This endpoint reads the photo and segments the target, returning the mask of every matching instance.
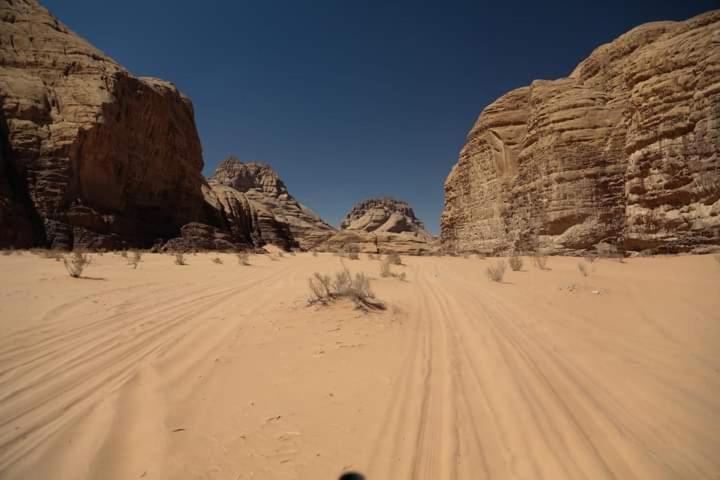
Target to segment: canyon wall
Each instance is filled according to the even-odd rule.
[[[720,243],[720,11],[713,11],[682,22],[660,22],[641,25],[608,44],[599,47],[566,78],[551,81],[539,80],[504,95],[482,111],[445,183],[445,207],[441,222],[441,240],[445,250],[505,253],[513,251],[578,252],[592,249],[602,241],[623,250],[648,250],[666,252],[697,250]]]

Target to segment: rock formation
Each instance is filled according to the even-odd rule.
[[[286,248],[312,249],[335,233],[335,229],[326,223],[321,218],[290,195],[285,184],[270,166],[262,163],[243,163],[231,156],[221,163],[208,183],[210,188],[205,192],[208,203],[218,206],[231,231],[236,232],[250,230],[252,238],[255,244],[271,243]]]
[[[0,245],[27,246],[31,244],[64,247],[79,245],[90,247],[114,247],[124,243],[149,244],[155,239],[175,235],[182,225],[201,218],[203,201],[201,189],[203,161],[191,103],[172,84],[155,79],[134,77],[114,61],[69,30],[34,0],[22,1],[0,0],[0,130],[3,149],[1,167],[3,180],[0,184]]]
[[[0,0],[0,248],[39,246],[63,248],[116,248],[130,246],[148,247],[167,242],[167,249],[207,249],[254,248],[271,242],[285,248],[298,247],[309,248],[326,239],[335,231],[291,196],[275,172],[267,166],[230,160],[223,162],[210,182],[202,177],[203,160],[191,102],[170,83],[150,78],[137,78],[64,26],[35,0],[20,1]]]
[[[452,250],[501,252],[542,249],[553,253],[578,252],[604,241],[623,249],[669,252],[696,249],[720,243],[720,11],[712,11],[683,22],[660,22],[643,25],[600,47],[576,67],[569,77],[552,81],[535,81],[529,86],[513,90],[485,108],[475,124],[445,184],[445,209],[441,221],[443,247]]]
[[[406,202],[390,198],[371,198],[356,204],[346,216],[341,225],[342,230],[360,231],[380,233],[411,233],[427,241],[432,240],[432,235],[426,230],[424,225],[415,215],[414,211]]]
[[[424,225],[415,215],[411,207],[405,202],[389,198],[371,198],[356,204],[341,223],[341,231],[331,237],[324,243],[323,248],[330,251],[351,250],[368,253],[388,253],[425,254],[433,250],[433,236],[426,230]]]

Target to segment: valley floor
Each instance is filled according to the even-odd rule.
[[[0,257],[0,477],[4,479],[333,479],[346,470],[361,471],[369,479],[718,479],[720,470],[720,265],[711,255],[600,260],[591,264],[576,258],[549,258],[548,270],[538,270],[526,259],[522,272],[507,271],[504,283],[489,282],[484,272],[491,259],[438,257],[404,258],[407,281],[380,278],[378,260],[343,260],[350,270],[370,273],[375,294],[389,305],[384,312],[364,314],[343,303],[327,308],[307,307],[308,278],[314,271],[332,274],[340,269],[340,258],[331,255],[251,256],[251,266],[240,266],[232,254],[190,254],[187,266],[174,266],[172,256],[146,254],[136,271],[117,254],[96,255],[83,280],[68,278],[62,263],[26,253]],[[586,278],[577,269],[581,262],[591,271]]]

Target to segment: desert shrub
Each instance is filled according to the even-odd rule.
[[[331,294],[330,284],[332,279],[327,275],[322,275],[318,273],[314,273],[314,276],[309,279],[309,285],[312,295],[310,301],[320,303],[325,299],[329,299]]]
[[[522,257],[516,255],[512,255],[508,260],[508,261],[510,268],[514,271],[519,271],[522,269],[523,263]]]
[[[537,268],[542,270],[546,270],[547,268],[548,257],[544,255],[539,254],[535,254],[533,257],[533,263]]]
[[[138,251],[136,250],[132,252],[132,256],[128,259],[128,264],[132,266],[136,270],[139,263],[140,263],[142,258],[142,254]],[[127,254],[125,256],[127,259]]]
[[[187,265],[185,258],[184,253],[180,252],[176,252],[178,253],[175,253],[175,264],[181,266]]]
[[[380,263],[380,276],[384,278],[392,276],[391,266],[387,259],[386,259]]]
[[[494,265],[492,264],[486,268],[486,274],[489,279],[495,282],[502,282],[507,266],[504,260],[498,260]]]
[[[250,265],[249,259],[249,255],[246,252],[242,252],[237,254],[238,262],[241,265],[246,266]]]
[[[283,251],[279,250],[277,253],[277,257],[280,258],[284,258],[284,256],[285,256]]]
[[[586,277],[590,274],[589,273],[588,269],[585,264],[581,263],[578,263],[578,269],[582,276]]]
[[[596,259],[597,258],[596,255],[590,254],[586,254],[583,258],[587,263],[591,263],[592,265]]]
[[[466,252],[463,252],[462,254],[462,258],[467,259],[471,258],[470,257],[470,253]]]
[[[126,250],[122,250],[120,254],[122,258],[128,258],[128,252]]]
[[[296,256],[296,251],[294,250],[290,250],[289,253],[290,256]]]
[[[74,278],[79,278],[82,274],[85,269],[91,262],[90,256],[79,251],[75,251],[69,256],[63,258],[64,265],[70,276]]]
[[[376,260],[377,258],[377,256],[375,254],[371,253],[368,254],[368,259],[371,260]]]
[[[223,260],[218,257],[216,257],[212,259],[212,262],[216,264],[223,264]]]
[[[336,274],[333,280],[327,275],[323,275],[316,273],[309,280],[309,287],[311,292],[311,296],[308,301],[311,304],[319,304],[326,305],[338,299],[349,299],[359,308],[364,310],[375,309],[385,309],[384,304],[376,299],[370,288],[369,279],[364,273],[357,273],[353,276],[350,271],[345,268]]]
[[[402,260],[399,254],[395,253],[390,253],[386,258],[387,261],[392,265],[402,265]]]
[[[12,255],[13,251],[12,249],[6,249],[1,251],[3,256],[8,256]]]
[[[348,253],[348,258],[352,260],[359,260],[359,258],[360,258],[358,253],[353,251]]]
[[[37,248],[32,250],[31,248],[30,253],[37,256],[41,258],[49,259],[53,259],[59,261],[64,258],[60,251],[51,249],[43,249]]]
[[[318,255],[318,252],[313,250],[312,252],[312,256],[315,257],[319,256]]]
[[[389,256],[387,257],[380,263],[380,276],[384,278],[391,277],[397,278],[404,281],[406,278],[406,274],[403,272],[399,274],[392,271],[392,269]]]

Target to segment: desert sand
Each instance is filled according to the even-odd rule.
[[[307,306],[307,278],[314,272],[333,273],[340,269],[340,257],[305,253],[273,260],[256,254],[244,268],[232,254],[189,254],[187,267],[174,265],[172,255],[146,254],[136,271],[120,255],[96,254],[83,279],[70,279],[61,263],[26,253],[0,257],[0,475],[1,479],[331,479],[348,470],[360,471],[370,479],[717,479],[720,472],[720,266],[711,255],[596,260],[587,278],[578,273],[579,258],[551,257],[545,272],[526,260],[522,272],[508,271],[502,284],[489,281],[484,272],[491,259],[451,257],[403,257],[407,281],[380,277],[378,260],[343,261],[352,270],[371,274],[373,291],[389,308],[365,314],[342,302],[328,307]]]

